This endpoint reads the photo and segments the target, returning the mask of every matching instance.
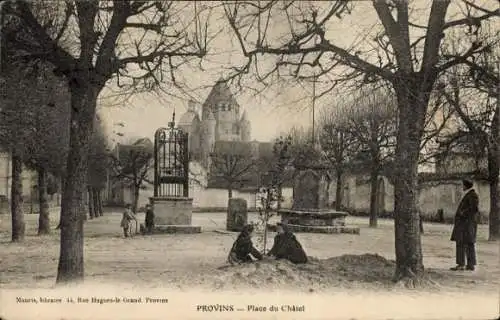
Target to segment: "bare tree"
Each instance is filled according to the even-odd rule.
[[[115,80],[122,88],[130,91],[151,90],[168,80],[164,75],[168,74],[172,84],[177,83],[176,70],[191,60],[203,57],[206,53],[209,40],[208,23],[203,17],[210,14],[210,5],[201,6],[196,3],[145,1],[96,1],[32,2],[20,0],[3,7],[12,23],[4,31],[11,55],[30,60],[41,59],[52,63],[57,73],[65,76],[68,81],[71,95],[71,107],[70,146],[62,201],[61,224],[61,246],[57,283],[84,279],[83,248],[83,219],[80,210],[84,190],[86,185],[89,143],[92,135],[98,95],[110,81]]]
[[[22,174],[24,165],[36,169],[39,174],[39,187],[41,211],[39,229],[39,233],[46,233],[48,226],[48,210],[46,200],[45,176],[48,171],[56,172],[61,169],[62,163],[59,159],[64,159],[64,126],[60,127],[62,123],[54,120],[64,112],[64,106],[55,107],[55,102],[61,103],[56,94],[51,93],[52,86],[57,87],[55,78],[48,79],[43,71],[36,68],[31,65],[12,65],[2,73],[2,83],[4,94],[0,99],[2,104],[0,138],[1,143],[11,153],[12,163],[11,198],[12,228],[12,241],[19,241],[23,239],[25,231],[22,186]]]
[[[372,87],[357,93],[355,98],[352,103],[352,107],[347,115],[347,129],[349,133],[353,138],[359,149],[354,157],[354,163],[362,167],[368,167],[370,174],[370,219],[369,223],[370,227],[377,227],[377,220],[379,207],[377,201],[379,179],[384,167],[391,166],[394,156],[394,150],[396,143],[397,117],[397,112],[395,104],[387,92],[377,91],[372,91]]]
[[[34,86],[30,88],[25,88],[28,90],[35,90],[39,96],[37,104],[29,106],[33,112],[33,127],[24,129],[31,131],[31,138],[25,143],[26,150],[24,161],[28,168],[35,170],[37,172],[38,180],[37,184],[39,212],[38,234],[50,234],[50,217],[48,197],[48,180],[50,175],[61,178],[64,174],[69,142],[69,128],[68,121],[70,113],[68,99],[69,94],[65,83],[59,79],[55,78],[46,67],[40,75],[38,81],[37,86],[42,88],[37,90]]]
[[[115,178],[119,179],[132,187],[134,193],[132,207],[133,212],[137,213],[140,190],[144,188],[146,183],[152,184],[152,182],[148,176],[153,166],[153,145],[148,141],[150,143],[144,143],[143,139],[139,139],[133,145],[120,145],[118,148],[118,155],[111,155],[112,159],[112,166]]]
[[[431,3],[427,21],[422,22],[422,10],[418,10],[419,3],[400,0],[388,1],[373,0],[372,5],[378,23],[366,32],[365,36],[350,47],[343,46],[341,39],[332,39],[331,27],[348,12],[354,17],[361,12],[367,13],[366,2],[336,1],[314,3],[298,1],[238,2],[224,4],[227,20],[247,60],[245,64],[235,68],[237,72],[231,79],[250,72],[251,68],[257,66],[252,75],[264,82],[272,79],[271,75],[290,75],[296,78],[326,78],[331,86],[355,80],[373,82],[382,79],[390,83],[396,93],[398,110],[398,130],[394,172],[400,178],[395,181],[395,213],[396,269],[394,280],[402,280],[410,286],[420,282],[424,273],[418,213],[416,207],[417,173],[423,132],[431,92],[440,75],[452,66],[466,63],[475,65],[474,57],[486,49],[490,40],[477,41],[483,22],[499,15],[498,6],[492,2],[490,8],[465,0],[455,3],[450,11],[450,0],[435,1]],[[463,42],[468,47],[463,51],[444,54],[440,49],[451,29],[461,30]],[[267,70],[259,63],[268,56],[273,57],[267,60]],[[274,34],[270,30],[280,30]]]
[[[228,198],[231,199],[233,195],[233,190],[236,185],[242,185],[249,179],[248,175],[254,173],[254,170],[257,160],[252,154],[249,144],[235,141],[217,141],[214,146],[214,148],[210,155],[210,159],[211,163],[210,168],[210,175],[209,179],[213,181],[221,181],[226,186],[228,193]]]
[[[344,176],[353,157],[358,147],[353,136],[346,119],[340,112],[333,112],[329,108],[321,115],[319,129],[319,141],[323,152],[330,163],[335,173],[336,188],[335,191],[335,209],[341,211],[343,207],[342,202]],[[333,109],[340,107],[336,105],[330,107]]]
[[[499,185],[500,165],[500,106],[498,98],[499,68],[498,51],[495,59],[491,59],[492,54],[488,51],[490,58],[482,56],[478,65],[473,68],[454,68],[449,71],[449,78],[443,79],[441,93],[449,104],[455,109],[458,116],[465,126],[461,135],[455,135],[456,138],[466,134],[475,138],[473,149],[477,162],[486,152],[490,200],[489,225],[489,240],[500,240],[500,189]]]

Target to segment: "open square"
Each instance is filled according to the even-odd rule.
[[[238,233],[225,232],[225,213],[193,213],[193,223],[202,226],[202,234],[135,235],[131,238],[124,238],[119,227],[121,213],[117,210],[109,210],[101,218],[87,221],[85,228],[85,281],[89,283],[100,283],[119,284],[131,288],[168,288],[179,290],[199,289],[221,291],[239,289],[291,290],[301,292],[336,292],[346,290],[392,291],[407,289],[395,287],[390,281],[394,270],[394,244],[393,221],[381,220],[378,228],[368,228],[368,218],[347,217],[347,223],[361,228],[360,235],[298,233],[297,237],[313,260],[306,266],[297,266],[284,262],[260,262],[263,266],[255,269],[258,262],[251,265],[224,268],[228,252]],[[423,291],[497,293],[500,283],[499,248],[497,243],[487,241],[487,226],[480,225],[478,239],[478,269],[473,272],[453,272],[448,270],[454,263],[454,244],[448,239],[452,225],[425,223],[425,233],[422,237],[424,261],[426,268],[438,286],[430,288],[422,288]],[[2,288],[52,288],[55,282],[59,249],[59,231],[47,236],[36,236],[37,215],[26,215],[27,235],[25,243],[10,243],[10,219],[5,215],[1,215],[0,279]],[[51,217],[52,227],[57,226],[57,211]],[[249,222],[256,221],[256,214],[249,212]],[[143,221],[143,214],[139,214],[138,221]],[[271,242],[274,232],[268,235]]]

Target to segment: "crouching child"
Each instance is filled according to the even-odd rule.
[[[263,256],[253,245],[252,239],[251,239],[254,229],[253,225],[246,225],[243,229],[234,243],[231,249],[228,257],[228,261],[231,265],[245,263],[254,261],[253,258],[258,260],[262,260]]]
[[[292,232],[288,228],[285,224],[279,223],[277,225],[277,234],[274,239],[274,243],[272,249],[266,254],[269,256],[273,256],[277,259],[285,259],[297,264],[303,263],[307,263],[308,259],[306,254],[300,243]]]

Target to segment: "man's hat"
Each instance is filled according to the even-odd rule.
[[[251,224],[248,224],[244,226],[242,232],[249,233],[253,232],[254,228],[255,227]]]
[[[466,178],[462,180],[463,185],[469,188],[473,186],[473,182],[470,179]]]
[[[282,227],[283,229],[283,231],[288,232],[289,230],[287,224],[284,222],[280,222],[276,223],[276,225]]]

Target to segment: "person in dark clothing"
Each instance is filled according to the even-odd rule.
[[[151,234],[153,233],[154,225],[154,219],[155,217],[153,209],[151,204],[147,204],[146,206],[145,221],[146,232],[147,234]]]
[[[274,243],[272,249],[266,254],[269,256],[273,256],[277,259],[285,259],[297,264],[303,263],[307,263],[308,259],[306,254],[301,245],[292,232],[288,228],[285,224],[279,223],[277,225],[277,230],[278,234],[274,237]]]
[[[254,247],[251,238],[254,228],[252,225],[244,225],[243,229],[234,243],[229,254],[228,258],[228,262],[231,264],[237,263],[254,262],[253,257],[259,260],[263,260],[263,255]]]
[[[478,203],[479,205],[479,199],[477,194],[473,188],[473,183],[468,180],[463,180],[464,195],[458,207],[455,215],[453,231],[452,230],[451,241],[456,241],[456,266],[450,269],[456,271],[464,269],[474,271],[476,264],[476,252],[475,247],[477,228],[479,216]]]

